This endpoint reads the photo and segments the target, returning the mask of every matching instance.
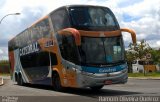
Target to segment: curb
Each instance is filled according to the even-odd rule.
[[[2,86],[4,84],[3,79],[4,78],[0,78],[0,86]]]
[[[130,79],[135,79],[148,80],[160,80],[160,77],[127,77]]]

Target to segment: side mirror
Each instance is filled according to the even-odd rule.
[[[136,45],[137,40],[136,39],[136,34],[133,30],[126,28],[121,28],[121,30],[120,28],[121,32],[127,32],[131,34],[133,44]]]
[[[74,28],[68,28],[64,29],[60,31],[58,31],[58,34],[67,35],[73,35],[74,36],[76,45],[81,45],[81,36],[79,32],[79,31]]]

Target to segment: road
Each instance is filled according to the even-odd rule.
[[[96,92],[92,91],[89,89],[68,89],[63,92],[57,92],[52,90],[52,87],[48,86],[37,85],[33,85],[19,86],[15,83],[8,79],[9,80],[4,80],[5,85],[1,86],[0,87],[0,96],[76,96],[76,98],[78,98],[77,96],[81,96],[87,99],[98,99],[101,95],[102,97],[111,96],[160,96],[160,80],[151,80],[133,79],[129,79],[127,84],[111,85],[106,86],[100,91]]]

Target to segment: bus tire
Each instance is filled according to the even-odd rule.
[[[94,86],[90,87],[93,91],[97,91],[103,88],[104,85],[99,85],[101,86]]]
[[[15,75],[15,82],[18,82],[18,76],[16,72]]]
[[[52,81],[53,89],[56,91],[63,91],[63,86],[62,88],[60,78],[58,74],[59,73],[53,73],[52,77]]]
[[[25,85],[24,84],[24,82],[21,74],[19,74],[17,80],[17,84],[21,86]]]

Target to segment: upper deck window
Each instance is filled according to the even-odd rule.
[[[70,7],[69,10],[70,14],[73,27],[77,28],[78,29],[86,29],[97,30],[101,30],[105,31],[107,30],[112,31],[110,30],[115,30],[119,29],[119,26],[113,14],[108,8],[102,7]]]
[[[60,30],[63,29],[70,27],[70,24],[68,14],[66,10],[64,9],[60,9],[56,11],[51,14],[51,18],[53,23],[54,30],[55,32]]]

